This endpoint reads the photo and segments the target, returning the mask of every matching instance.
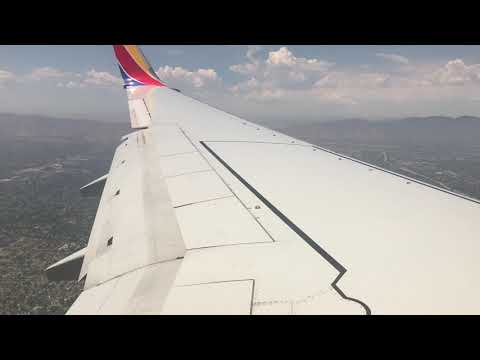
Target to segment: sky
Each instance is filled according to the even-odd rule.
[[[447,116],[480,115],[480,46],[368,46],[292,45],[156,46],[141,46],[159,77],[171,87],[179,88],[183,93],[251,121],[279,122],[286,121],[326,121],[350,118],[364,118],[374,120],[420,116],[443,115]],[[0,46],[0,112],[41,115],[106,121],[129,122],[127,101],[111,46],[66,46],[34,45],[6,46]]]

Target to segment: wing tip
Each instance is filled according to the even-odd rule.
[[[124,88],[140,86],[153,86],[164,87],[167,85],[161,81],[140,49],[137,45],[113,45],[114,52],[119,66],[121,75],[124,81]]]

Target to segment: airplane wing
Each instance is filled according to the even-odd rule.
[[[156,75],[138,47],[118,44],[114,49],[125,84],[133,132],[123,138],[117,148],[108,174],[81,189],[86,194],[102,194],[87,248],[52,266],[47,272],[52,279],[85,278],[84,290],[67,314],[476,314],[480,313],[480,224],[480,206],[478,201],[362,162],[266,128],[211,107],[170,88]]]

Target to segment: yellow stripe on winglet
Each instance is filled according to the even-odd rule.
[[[150,66],[145,58],[142,54],[139,49],[136,45],[125,45],[125,47],[132,57],[136,62],[146,73],[150,74]]]

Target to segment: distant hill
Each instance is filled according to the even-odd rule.
[[[440,116],[414,117],[396,120],[382,121],[371,121],[363,119],[350,119],[327,122],[309,123],[301,123],[283,127],[281,131],[291,135],[316,144],[326,140],[350,141],[358,143],[362,142],[373,144],[377,143],[397,145],[464,145],[472,146],[480,143],[480,118],[471,116],[464,116],[456,118]],[[107,144],[117,143],[122,136],[132,131],[127,119],[121,123],[110,123],[88,120],[76,120],[0,113],[0,142],[2,139],[27,138],[34,140],[52,142],[61,142]]]
[[[112,141],[119,141],[120,137],[131,131],[127,118],[125,123],[110,123],[88,120],[78,120],[54,118],[38,116],[22,115],[0,113],[0,140],[19,138],[28,138],[31,140],[46,140],[54,142],[62,142],[71,141],[77,143],[91,142],[94,143],[112,143]]]
[[[352,119],[318,123],[292,125],[282,130],[291,136],[295,136],[310,142],[315,143],[327,139],[335,139],[345,141],[376,143],[385,143],[405,145],[411,144],[440,145],[471,145],[480,144],[480,117],[464,116],[456,118],[439,116],[431,117],[414,117],[397,120],[381,121],[372,121],[361,119]]]

